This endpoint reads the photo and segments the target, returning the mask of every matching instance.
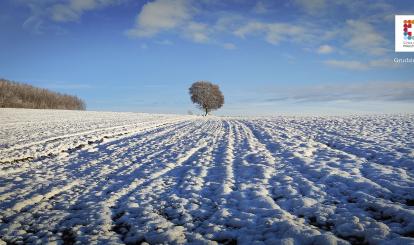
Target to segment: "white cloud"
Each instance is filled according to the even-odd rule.
[[[382,36],[380,31],[375,29],[370,23],[359,20],[347,20],[346,23],[345,35],[349,36],[349,40],[345,44],[345,46],[351,49],[361,52],[374,55],[382,55],[388,51],[385,47],[387,43],[387,39]]]
[[[93,10],[109,6],[120,2],[122,0],[70,0],[66,3],[61,3],[55,4],[50,7],[50,13],[52,20],[59,22],[64,22],[77,21],[81,16],[84,12]]]
[[[253,12],[257,14],[264,14],[268,12],[269,12],[269,10],[263,1],[258,1],[255,5],[253,9]]]
[[[150,38],[164,31],[173,31],[190,40],[197,43],[208,43],[217,44],[227,49],[234,49],[234,44],[231,45],[215,40],[219,34],[232,34],[243,38],[249,35],[256,34],[262,35],[266,41],[272,44],[277,44],[282,41],[287,40],[292,40],[296,41],[303,40],[309,40],[309,32],[307,28],[286,23],[270,23],[250,20],[240,15],[229,12],[214,13],[214,12],[209,13],[201,10],[199,5],[190,0],[155,0],[144,5],[137,17],[134,28],[127,31],[128,36],[143,38]],[[207,16],[215,16],[216,21],[211,23],[196,21],[194,17]],[[263,4],[258,2],[257,8],[264,8]]]
[[[155,0],[144,5],[137,17],[134,28],[127,31],[128,36],[142,38],[151,38],[164,31],[173,31],[182,37],[190,40],[196,43],[207,43],[217,45],[227,49],[235,49],[236,47],[233,43],[229,43],[218,41],[215,38],[218,33],[231,33],[230,30],[238,19],[240,21],[240,17],[229,15],[218,15],[216,23],[211,23],[195,21],[196,14],[202,15],[207,13],[200,10],[194,2],[190,0]]]
[[[219,32],[223,32],[227,33],[238,28],[241,22],[245,21],[245,19],[243,16],[236,14],[230,13],[227,13],[220,15],[214,25],[214,30]]]
[[[383,59],[375,60],[376,59],[366,62],[359,61],[355,60],[328,60],[324,62],[327,65],[339,68],[342,68],[352,70],[366,70],[376,68],[395,68],[399,66],[399,64],[395,63],[394,63],[392,59]]]
[[[326,5],[326,1],[324,0],[294,0],[295,4],[302,8],[303,10],[312,15],[321,13],[323,9],[324,9]]]
[[[364,70],[368,69],[368,64],[359,61],[351,60],[328,60],[324,62],[324,63],[330,66],[341,68],[343,68],[353,70]]]
[[[222,46],[224,48],[230,50],[236,49],[236,45],[232,43],[223,43]]]
[[[52,19],[59,22],[65,22],[78,20],[79,18],[80,13],[75,11],[66,5],[60,4],[56,4],[58,5],[54,5],[51,10]]]
[[[187,21],[191,19],[192,15],[192,9],[187,0],[155,0],[154,2],[149,2],[143,6],[141,11],[138,15],[136,21],[135,27],[127,32],[129,36],[146,37],[151,37],[157,34],[162,31],[169,30],[176,28],[182,25]]]
[[[247,35],[253,33],[251,32],[263,31],[265,28],[265,24],[264,24],[260,22],[254,22],[252,21],[241,27],[237,29],[234,33],[236,35],[243,38]]]
[[[37,34],[39,34],[43,33],[44,29],[44,23],[42,19],[37,15],[32,15],[24,21],[22,27],[25,29],[31,30],[33,32]]]
[[[197,43],[206,43],[210,40],[209,36],[210,30],[209,26],[207,24],[195,22],[189,22],[185,27],[184,34],[186,37]]]
[[[37,34],[42,34],[45,30],[45,24],[44,17],[46,16],[45,9],[46,9],[48,4],[50,4],[49,1],[45,1],[25,0],[26,1],[20,0],[16,0],[17,3],[24,6],[29,8],[31,13],[29,17],[23,22],[22,27],[27,30],[31,31]]]
[[[285,22],[273,22],[256,19],[250,19],[235,11],[223,11],[214,9],[214,6],[226,6],[218,1],[214,5],[210,1],[178,0],[153,0],[143,5],[136,18],[134,27],[126,32],[129,36],[144,38],[153,37],[164,31],[172,31],[176,34],[197,43],[207,43],[229,48],[232,45],[224,45],[225,41],[219,39],[227,35],[232,34],[242,38],[254,35],[261,37],[267,42],[275,45],[284,42],[300,42],[301,48],[313,48],[317,46],[316,52],[320,54],[327,54],[335,51],[339,53],[345,48],[359,53],[373,55],[382,55],[386,54],[389,41],[383,36],[384,34],[374,28],[374,23],[369,17],[365,20],[350,20],[340,23],[341,27],[334,30],[326,30],[314,21],[305,21],[305,24],[300,24]],[[47,24],[47,18],[59,22],[78,21],[86,11],[90,11],[126,1],[127,0],[68,0],[64,1],[58,0],[23,0],[31,7],[33,15],[25,21],[24,26],[35,29],[39,33],[44,30]],[[294,0],[294,4],[301,7],[310,13],[329,7],[347,6],[348,9],[360,9],[357,1],[341,1],[331,2],[324,0]],[[263,13],[274,10],[272,5],[263,0],[257,0],[252,10],[257,13]],[[321,44],[339,36],[344,40],[341,46],[334,49],[332,46]],[[367,65],[353,62],[340,65],[358,69]],[[389,12],[389,4],[377,4],[375,9]],[[210,7],[209,11],[205,11],[205,6]]]
[[[255,34],[263,34],[266,41],[272,44],[277,44],[282,41],[287,39],[299,41],[305,36],[306,30],[302,27],[296,26],[291,24],[281,23],[267,23],[255,21],[251,21],[246,24],[240,27],[234,31],[234,35],[244,38],[248,35]]]
[[[163,39],[165,40],[160,40],[156,41],[157,44],[162,45],[172,45],[173,43],[173,42],[167,39]]]
[[[16,4],[30,9],[30,14],[23,23],[23,28],[38,34],[49,32],[60,34],[67,33],[64,29],[57,24],[63,22],[78,21],[85,12],[103,8],[116,4],[122,3],[128,0],[15,0]]]
[[[328,54],[333,52],[334,50],[334,48],[332,46],[328,45],[322,45],[317,49],[317,53],[322,54]]]

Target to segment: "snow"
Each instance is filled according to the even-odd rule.
[[[90,112],[47,110],[0,109],[0,243],[17,243],[140,244],[252,244],[414,244],[414,115],[388,115],[329,117],[280,117],[250,118],[206,117],[136,113]]]

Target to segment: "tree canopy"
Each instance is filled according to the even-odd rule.
[[[199,108],[203,110],[206,115],[213,110],[219,109],[223,106],[224,102],[224,96],[220,90],[219,86],[210,82],[206,81],[198,81],[193,83],[189,90],[192,102],[198,104]]]

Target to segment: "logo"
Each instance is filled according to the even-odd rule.
[[[411,33],[412,23],[414,26],[414,20],[404,20],[403,23],[404,23],[403,27],[404,35],[404,40],[412,40],[412,31]]]
[[[414,30],[414,15],[396,15],[395,18],[395,51],[398,52],[414,52],[414,38],[413,34]]]

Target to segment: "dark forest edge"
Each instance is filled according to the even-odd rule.
[[[19,108],[42,109],[54,109],[77,110],[86,110],[86,105],[84,101],[76,96],[61,93],[42,88],[38,88],[28,84],[11,81],[3,79],[0,79],[0,108]]]

